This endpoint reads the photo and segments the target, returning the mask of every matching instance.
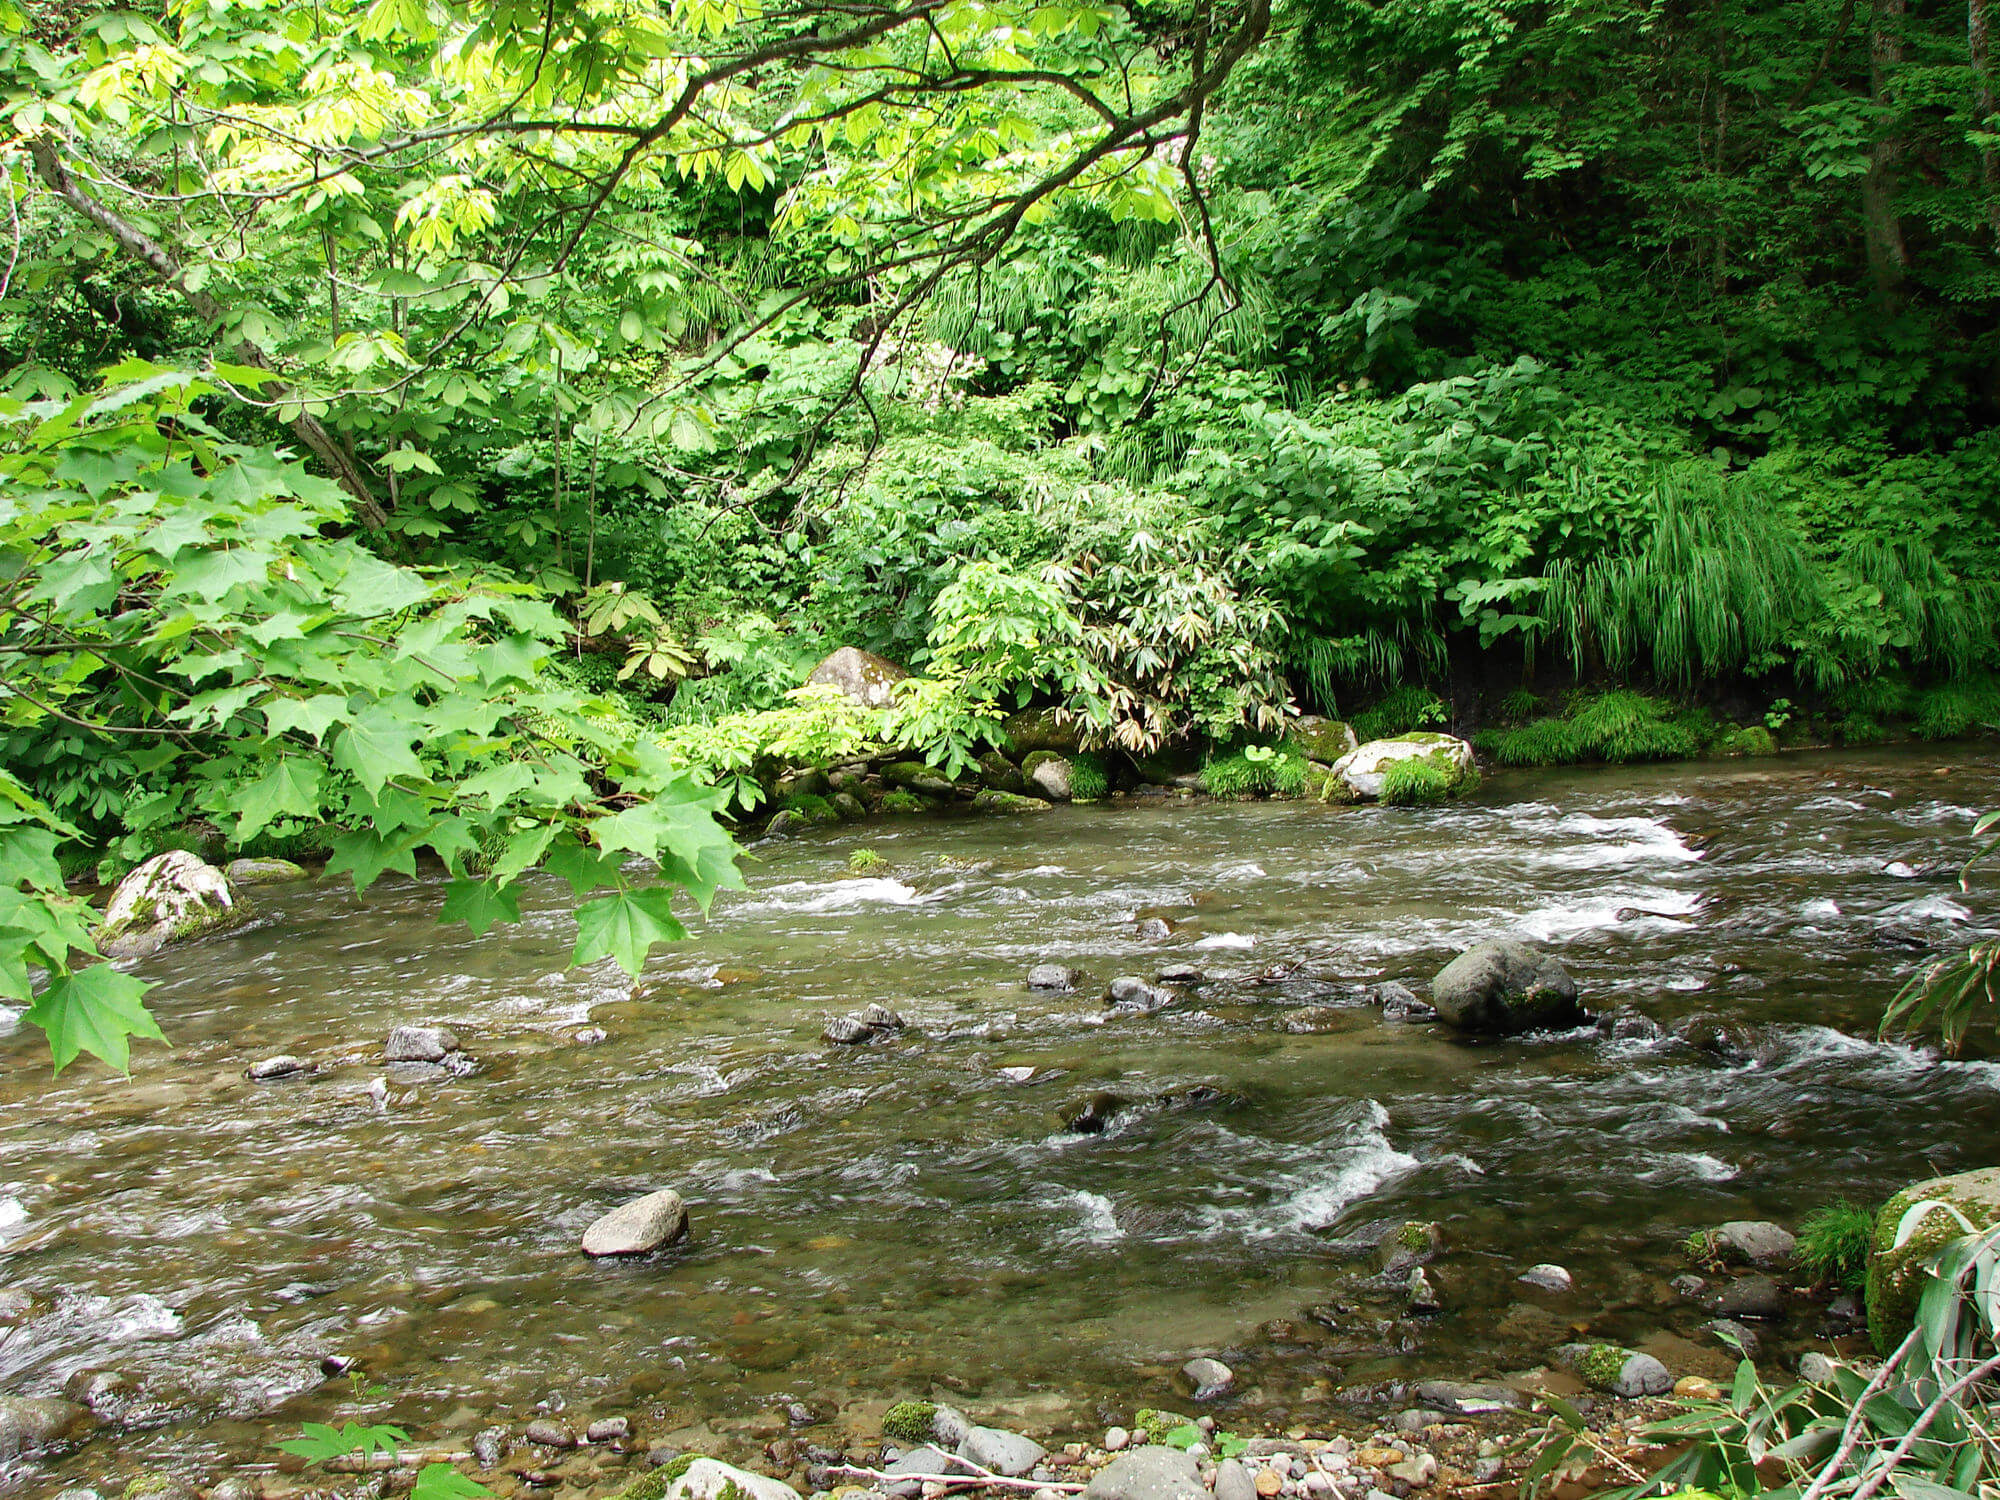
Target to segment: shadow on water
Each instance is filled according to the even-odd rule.
[[[536,886],[520,927],[478,940],[434,924],[434,885],[387,885],[360,901],[334,881],[272,892],[262,926],[145,962],[173,1049],[141,1048],[129,1082],[82,1064],[51,1084],[36,1036],[0,1035],[0,1282],[34,1303],[0,1347],[0,1390],[55,1393],[80,1369],[124,1373],[129,1433],[66,1462],[76,1473],[153,1456],[264,1456],[282,1428],[353,1410],[321,1361],[350,1357],[390,1394],[367,1408],[424,1435],[523,1418],[550,1392],[660,1425],[751,1416],[788,1394],[818,1406],[938,1390],[1078,1421],[1171,1395],[1166,1372],[1195,1350],[1224,1352],[1252,1412],[1301,1411],[1336,1387],[1419,1374],[1484,1375],[1535,1366],[1579,1324],[1618,1339],[1691,1337],[1701,1317],[1665,1290],[1686,1232],[1733,1216],[1792,1219],[1834,1196],[1876,1199],[1913,1176],[1989,1163],[2000,1128],[2000,1069],[1867,1041],[1884,998],[1931,946],[1964,941],[1980,909],[1949,878],[1977,811],[2000,802],[2000,763],[1951,750],[1494,777],[1473,803],[1431,811],[1263,804],[1073,808],[1031,819],[873,825],[755,851],[749,883],[633,987],[614,969],[564,971],[572,930],[557,886]],[[1474,1046],[1382,1017],[1357,991],[1381,978],[1422,983],[1467,942],[1517,934],[1561,952],[1596,1010],[1626,1005],[1666,1025],[1706,1011],[1736,1030],[1718,1055],[1633,1027]],[[1337,1247],[1360,1224],[1414,1218],[1443,1225],[1445,1313],[1412,1320]],[[625,1198],[667,1184],[690,1198],[696,1228],[685,1247],[638,1263],[589,1263],[575,1252],[582,1227]],[[401,1021],[449,1022],[480,1065],[469,1077],[389,1078],[386,1102],[370,1094],[385,1032]],[[1096,999],[1110,977],[1182,963],[1210,975],[1159,1015],[1106,1019]],[[845,1050],[819,1040],[826,1019],[878,1000],[912,1023],[899,1039]],[[1065,1132],[1058,1112],[1102,1090],[1132,1101],[1097,1135]],[[1091,977],[1078,995],[1027,991],[1020,979],[1038,961],[1073,964]],[[313,1077],[256,1086],[242,1069],[279,1051],[311,1057]],[[1567,1299],[1526,1292],[1513,1276],[1550,1259],[1576,1274]],[[892,862],[867,878],[847,874],[848,854],[865,845]],[[1301,1033],[1281,1018],[1305,1004],[1337,1008]]]

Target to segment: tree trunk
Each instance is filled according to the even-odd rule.
[[[1861,184],[1863,220],[1867,259],[1879,299],[1888,309],[1902,305],[1910,262],[1895,204],[1896,170],[1902,147],[1901,134],[1891,125],[1870,148],[1868,169]],[[1871,95],[1878,106],[1893,110],[1895,74],[1902,64],[1904,48],[1901,30],[1908,0],[1872,0],[1870,42]]]
[[[1988,20],[1985,0],[1968,0],[1967,32],[1969,57],[1974,79],[1975,101],[1975,130],[1983,134],[1995,128],[1996,102],[1990,63]],[[1990,143],[1979,146],[1983,182],[1986,192],[1986,215],[1995,237],[1996,248],[2000,248],[2000,155]]]
[[[163,282],[181,294],[199,318],[219,326],[226,321],[225,309],[210,292],[186,286],[183,267],[168,250],[90,195],[65,167],[53,142],[45,137],[32,137],[26,143],[38,175],[45,185],[79,214],[111,236],[124,252],[150,267]],[[312,414],[303,410],[287,425],[355,500],[358,517],[371,529],[381,529],[389,520],[356,460]],[[267,354],[254,341],[242,339],[229,354],[232,361],[269,371],[273,368]],[[264,390],[281,398],[287,388],[274,371]]]

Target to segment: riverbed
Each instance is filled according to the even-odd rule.
[[[257,926],[139,962],[172,1047],[136,1046],[129,1081],[86,1059],[51,1083],[38,1033],[0,1034],[0,1285],[32,1296],[30,1314],[0,1335],[0,1392],[57,1394],[78,1370],[118,1370],[130,1383],[122,1431],[0,1483],[36,1491],[160,1462],[189,1469],[261,1460],[303,1420],[393,1420],[426,1441],[531,1418],[539,1402],[631,1416],[641,1432],[746,1421],[796,1398],[827,1418],[881,1399],[934,1393],[1063,1432],[1175,1398],[1170,1373],[1192,1353],[1222,1354],[1239,1380],[1224,1408],[1245,1422],[1315,1411],[1347,1388],[1422,1375],[1490,1376],[1534,1368],[1570,1330],[1683,1352],[1702,1316],[1665,1292],[1687,1232],[1733,1218],[1797,1219],[1835,1197],[1874,1202],[1913,1177],[1991,1164],[2000,1134],[2000,1067],[1872,1040],[1883,1001],[1928,953],[1991,930],[1992,903],[1955,884],[1974,817],[2000,802],[2000,759],[1962,746],[1693,765],[1494,775],[1471,801],[1442,809],[1330,808],[1310,803],[1112,803],[1018,818],[877,822],[754,847],[747,880],[634,984],[612,966],[565,970],[574,930],[562,886],[533,883],[521,925],[479,938],[435,924],[440,882],[387,880],[358,900],[339,879],[259,890]],[[1557,952],[1596,1012],[1626,1007],[1664,1027],[1707,1012],[1731,1043],[1706,1051],[1639,1024],[1476,1044],[1384,1015],[1364,987],[1392,979],[1417,989],[1469,942],[1504,935]],[[1413,1219],[1442,1226],[1442,1314],[1398,1317],[1342,1248],[1363,1226]],[[582,1228],[620,1201],[669,1185],[692,1205],[687,1243],[637,1262],[588,1261],[576,1251]],[[394,1024],[450,1025],[475,1068],[391,1074],[379,1057]],[[1180,964],[1203,971],[1165,1012],[1106,1019],[1104,984]],[[825,1022],[873,1001],[900,1012],[906,1032],[861,1048],[822,1041]],[[1062,1111],[1101,1090],[1127,1101],[1102,1134],[1066,1131]],[[1566,1299],[1528,1294],[1514,1276],[1551,1260],[1576,1278]],[[311,1077],[252,1084],[244,1068],[277,1052],[313,1060]],[[1023,975],[1044,961],[1086,972],[1076,994],[1028,990]]]

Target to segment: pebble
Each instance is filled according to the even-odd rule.
[[[303,1059],[294,1055],[284,1054],[263,1059],[246,1069],[246,1076],[253,1081],[272,1081],[312,1071],[311,1065]]]
[[[1677,1380],[1673,1387],[1673,1394],[1678,1397],[1703,1400],[1715,1400],[1720,1398],[1720,1388],[1712,1381],[1702,1377],[1688,1376]]]
[[[254,1478],[242,1475],[229,1475],[206,1491],[206,1500],[261,1500],[262,1488]]]
[[[1837,1368],[1835,1362],[1821,1351],[1808,1351],[1799,1361],[1798,1371],[1802,1380],[1812,1385],[1830,1385],[1834,1380]]]
[[[1406,1460],[1389,1466],[1387,1472],[1391,1477],[1417,1487],[1427,1487],[1436,1477],[1438,1470],[1438,1461],[1431,1453],[1421,1453]]]
[[[440,1062],[449,1054],[459,1050],[461,1042],[453,1032],[443,1027],[404,1026],[393,1027],[385,1042],[383,1055],[385,1061],[391,1063],[422,1062]]]
[[[786,1419],[789,1425],[797,1429],[814,1425],[817,1419],[811,1408],[800,1402],[787,1403],[785,1410]]]
[[[1254,1480],[1254,1487],[1257,1494],[1267,1500],[1278,1495],[1283,1488],[1284,1481],[1272,1468],[1260,1468]]]
[[[526,1441],[537,1445],[559,1449],[573,1449],[577,1443],[575,1435],[562,1423],[545,1417],[529,1423],[524,1434]]]
[[[623,1440],[630,1436],[630,1420],[623,1416],[596,1419],[590,1423],[586,1432],[587,1441],[593,1444],[608,1443]]]
[[[478,1433],[472,1440],[471,1449],[475,1459],[482,1469],[490,1470],[498,1467],[505,1457],[507,1449],[507,1435],[504,1429],[499,1427],[489,1427]]]
[[[1126,1448],[1131,1440],[1131,1434],[1126,1428],[1114,1426],[1106,1430],[1102,1446],[1108,1452],[1116,1453]]]
[[[587,1027],[573,1034],[572,1041],[578,1045],[593,1046],[602,1043],[608,1039],[608,1033],[603,1027]]]
[[[1331,1500],[1336,1492],[1336,1486],[1332,1476],[1314,1470],[1306,1476],[1304,1482],[1305,1493],[1313,1500]]]
[[[1029,988],[1065,992],[1073,991],[1083,976],[1079,970],[1065,966],[1053,964],[1039,964],[1030,968],[1026,977],[1026,983]]]
[[[1212,1358],[1199,1357],[1188,1360],[1182,1367],[1182,1373],[1193,1387],[1193,1400],[1211,1400],[1228,1392],[1234,1383],[1234,1374],[1229,1367]]]
[[[1574,1284],[1572,1275],[1564,1267],[1551,1263],[1541,1263],[1533,1266],[1516,1277],[1517,1281],[1551,1292],[1566,1292],[1572,1290]]]

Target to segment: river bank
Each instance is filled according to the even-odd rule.
[[[336,882],[267,888],[256,926],[143,960],[175,1050],[140,1049],[130,1082],[78,1067],[51,1084],[28,1036],[0,1036],[2,1279],[30,1305],[0,1346],[6,1391],[58,1396],[79,1372],[112,1370],[130,1383],[133,1416],[63,1460],[15,1473],[16,1489],[124,1480],[160,1465],[216,1475],[263,1462],[300,1421],[393,1421],[424,1447],[463,1445],[494,1425],[518,1439],[558,1396],[569,1419],[624,1416],[648,1444],[705,1426],[722,1456],[756,1460],[800,1402],[844,1455],[874,1407],[928,1395],[1061,1446],[1180,1399],[1175,1372],[1197,1354],[1229,1365],[1236,1388],[1208,1412],[1237,1433],[1367,1436],[1414,1402],[1342,1403],[1342,1394],[1551,1369],[1552,1351],[1580,1335],[1655,1353],[1677,1378],[1728,1366],[1704,1300],[1675,1292],[1689,1232],[1740,1218],[1788,1222],[1836,1196],[1885,1196],[1924,1168],[1966,1168],[2000,1128],[1994,1069],[1868,1040],[1894,978],[1977,920],[1947,875],[1976,811],[2000,800],[2000,766],[1979,754],[1876,752],[1680,767],[1498,774],[1469,802],[1427,809],[1329,809],[1313,803],[1099,804],[1019,819],[915,820],[820,831],[758,849],[750,886],[634,986],[613,970],[566,971],[568,905],[542,885],[504,942],[435,926],[436,886],[400,881],[359,903]],[[1469,1044],[1371,1002],[1391,982],[1420,990],[1454,952],[1511,933],[1558,952],[1609,1027]],[[670,1185],[692,1205],[688,1240],[640,1263],[589,1262],[576,1251],[584,1227],[625,1200]],[[1440,1225],[1439,1312],[1415,1316],[1364,1238],[1414,1221]],[[1825,1342],[1828,1299],[1800,1297],[1761,1327],[1774,1368]],[[384,1039],[402,1024],[450,1027],[470,1066],[387,1065]],[[1106,1015],[1109,981],[1190,970],[1154,1015]],[[828,1021],[875,1002],[909,1025],[869,1046],[825,1042]],[[1133,1102],[1100,1133],[1076,1134],[1061,1117],[1102,1092]],[[313,1064],[298,1077],[253,1083],[244,1070],[283,1053]],[[1551,1260],[1575,1277],[1566,1299],[1515,1280]],[[1042,962],[1085,971],[1067,995],[1026,985]]]

